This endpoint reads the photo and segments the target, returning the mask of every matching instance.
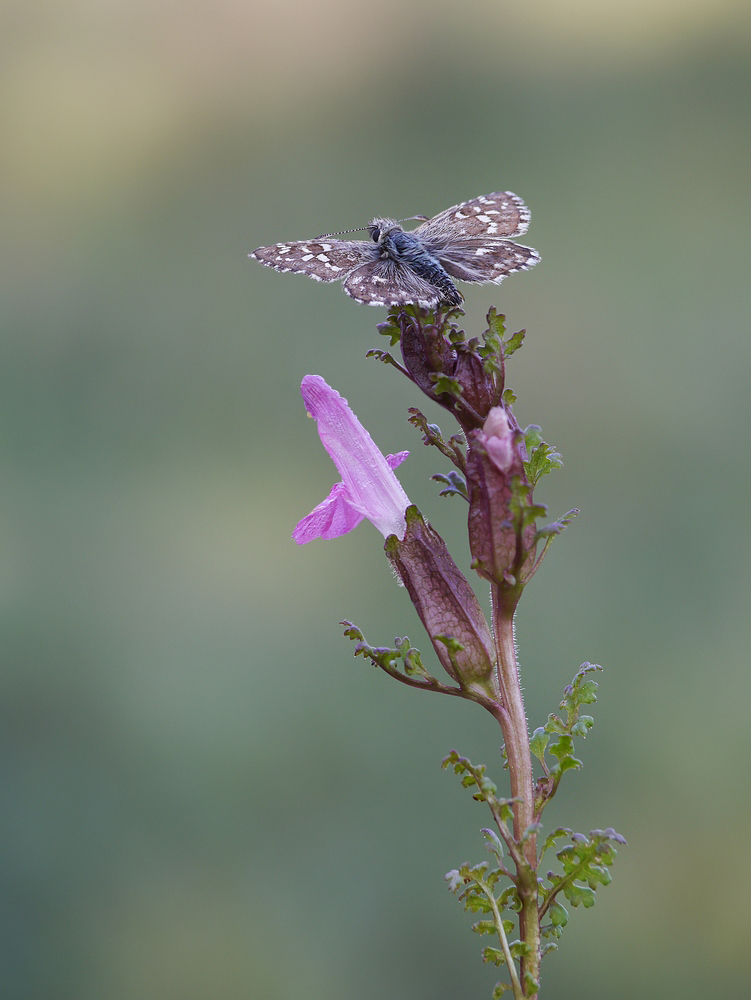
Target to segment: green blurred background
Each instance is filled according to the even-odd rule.
[[[356,305],[337,288],[262,269],[245,258],[255,246],[363,225],[375,214],[432,214],[468,197],[506,187],[524,196],[534,216],[528,238],[543,264],[496,287],[467,288],[467,329],[477,334],[492,303],[529,336],[509,371],[521,423],[538,422],[567,464],[539,490],[554,516],[575,505],[583,515],[554,547],[520,608],[518,631],[530,724],[541,725],[582,660],[604,663],[595,729],[546,821],[586,830],[612,824],[630,840],[592,914],[574,912],[559,953],[546,960],[545,1000],[747,996],[751,970],[749,757],[751,542],[749,491],[751,16],[746,0],[464,0],[319,0],[6,0],[0,105],[3,249],[0,359],[1,875],[2,997],[22,1000],[467,1000],[489,996],[497,971],[482,965],[468,918],[442,882],[448,868],[485,857],[479,832],[487,815],[438,763],[453,747],[498,769],[499,732],[479,709],[407,690],[354,659],[337,621],[351,617],[377,645],[407,633],[419,647],[428,645],[404,591],[396,587],[370,524],[339,541],[295,547],[292,526],[327,493],[336,476],[298,397],[301,375],[318,372],[347,397],[384,451],[412,450],[400,473],[406,489],[465,564],[461,502],[440,499],[429,475],[446,467],[405,422],[407,406],[423,404],[395,372],[363,358],[385,313]]]

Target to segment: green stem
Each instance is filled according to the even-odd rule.
[[[485,894],[493,911],[494,921],[505,960],[508,968],[515,1000],[524,1000],[524,994],[518,976],[515,964],[512,957],[503,925],[503,920],[498,908],[497,902],[492,891],[486,888],[485,883],[479,883]]]
[[[514,837],[518,843],[534,821],[534,780],[528,730],[517,663],[513,624],[514,601],[509,601],[501,585],[492,585],[493,627],[498,663],[498,678],[504,712],[496,714],[503,732],[509,768],[512,798],[520,800],[514,803]],[[537,902],[537,854],[536,835],[527,836],[523,847],[524,857],[521,864],[517,863],[518,874],[517,887],[522,906],[519,918],[520,936],[530,951],[521,961],[522,980],[527,972],[535,981],[539,981],[541,936]]]

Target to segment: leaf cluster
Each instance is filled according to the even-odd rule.
[[[612,828],[591,831],[588,836],[565,828],[558,828],[547,837],[541,851],[540,857],[561,838],[566,837],[571,841],[555,853],[563,868],[563,873],[548,872],[545,879],[539,879],[539,912],[541,920],[547,913],[551,922],[541,925],[541,936],[549,941],[543,950],[543,954],[557,948],[556,941],[560,938],[568,920],[568,911],[556,898],[561,893],[573,907],[591,908],[595,902],[595,894],[598,886],[608,886],[613,879],[609,869],[614,862],[617,852],[614,844],[626,845],[626,840]]]
[[[456,696],[464,696],[462,689],[443,684],[429,672],[422,662],[422,655],[419,650],[412,646],[408,637],[395,637],[395,647],[375,647],[368,644],[361,630],[351,622],[346,620],[339,623],[345,627],[343,635],[356,643],[354,655],[363,657],[392,677],[410,686]],[[463,648],[456,638],[445,636],[435,636],[443,642],[450,654]]]
[[[483,950],[483,961],[509,965],[509,959],[523,958],[525,946],[522,941],[508,942],[506,936],[514,931],[515,923],[507,914],[517,914],[521,908],[520,888],[525,872],[532,872],[524,856],[524,846],[530,836],[539,832],[541,825],[536,822],[516,841],[510,830],[515,799],[498,799],[496,786],[486,774],[486,768],[453,751],[441,762],[444,769],[451,767],[461,778],[463,787],[475,789],[474,799],[488,803],[501,836],[489,829],[482,830],[487,848],[495,857],[498,866],[492,870],[486,862],[473,866],[466,864],[446,875],[449,887],[464,903],[465,909],[482,916],[471,928],[478,934],[497,934],[502,948],[488,947]],[[562,868],[560,874],[549,870],[544,878],[532,875],[537,885],[537,900],[543,956],[557,948],[557,942],[568,922],[568,911],[558,897],[563,896],[571,906],[589,908],[594,904],[597,886],[610,884],[610,870],[616,855],[615,844],[626,844],[625,839],[611,828],[591,831],[589,836],[561,827],[552,831],[541,846],[537,868],[546,852],[555,848],[561,840],[569,841],[555,851]],[[564,750],[573,733],[584,736],[592,721],[580,714],[580,707],[594,700],[596,684],[589,675],[598,666],[586,663],[567,688],[561,706],[566,718],[550,715],[551,734],[540,728],[533,737],[532,753],[543,755],[551,735],[558,737],[549,752],[560,762],[571,759]],[[498,883],[504,875],[510,884],[498,894]],[[499,996],[510,985],[499,983],[493,996]],[[516,870],[511,871],[504,859],[508,852]]]
[[[530,742],[530,750],[542,765],[544,775],[536,784],[535,818],[539,818],[544,808],[555,794],[563,774],[568,770],[579,769],[583,764],[574,754],[574,737],[585,738],[595,722],[592,717],[581,713],[581,707],[596,702],[597,682],[589,675],[603,668],[599,665],[586,662],[582,665],[572,681],[565,689],[564,697],[559,706],[560,715],[551,712],[545,725],[534,730]],[[556,759],[549,766],[546,753]]]
[[[482,949],[483,962],[498,966],[507,965],[512,983],[498,982],[494,988],[493,997],[499,997],[508,990],[518,985],[518,977],[514,961],[526,956],[529,950],[528,945],[520,940],[508,941],[517,926],[517,920],[504,914],[516,915],[521,908],[521,902],[515,885],[508,886],[496,896],[496,887],[499,880],[508,874],[501,868],[492,869],[488,863],[484,862],[473,866],[467,863],[447,873],[445,877],[449,888],[463,903],[466,911],[481,917],[472,924],[472,931],[480,935],[496,935],[501,948],[489,945]]]

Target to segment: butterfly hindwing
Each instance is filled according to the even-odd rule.
[[[351,297],[357,301],[368,305],[388,307],[409,304],[416,304],[426,308],[435,308],[443,299],[442,292],[425,280],[404,264],[389,260],[377,260],[365,264],[352,271],[344,281],[344,290]]]
[[[509,241],[485,239],[471,240],[467,239],[450,244],[438,253],[439,260],[450,276],[464,281],[482,283],[486,282],[500,283],[506,275],[533,267],[541,259],[536,250]]]

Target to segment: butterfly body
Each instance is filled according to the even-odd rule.
[[[510,192],[498,192],[476,198],[453,207],[426,221],[412,231],[405,231],[397,221],[386,218],[375,218],[367,228],[371,241],[340,240],[325,236],[316,240],[284,243],[259,248],[248,256],[277,270],[304,273],[315,280],[324,281],[342,280],[346,292],[357,301],[374,306],[392,306],[413,303],[428,308],[460,305],[462,297],[453,279],[479,283],[498,283],[508,274],[534,266],[540,260],[537,251],[510,241],[507,237],[523,235],[529,223],[529,212],[522,200]]]

